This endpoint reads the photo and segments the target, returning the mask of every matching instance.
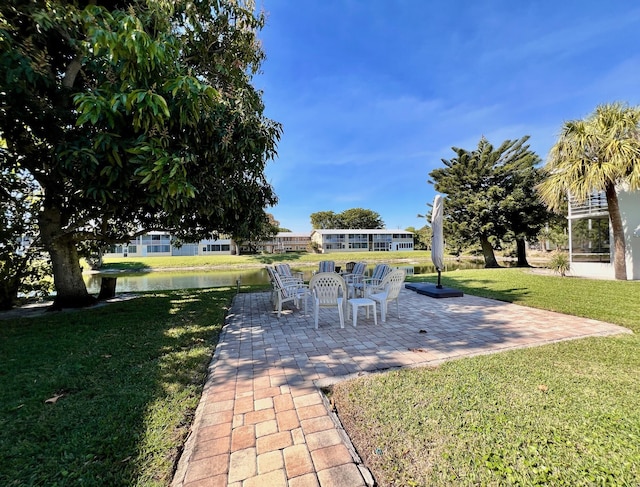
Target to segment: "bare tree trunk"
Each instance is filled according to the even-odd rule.
[[[485,262],[485,268],[497,268],[502,267],[498,263],[495,256],[494,250],[489,240],[485,236],[481,236],[480,239],[484,258]]]
[[[86,307],[95,304],[96,299],[88,293],[82,276],[82,272],[79,262],[79,257],[75,243],[70,237],[64,235],[62,228],[60,212],[55,208],[45,208],[41,215],[39,223],[41,236],[44,246],[50,254],[53,270],[54,284],[56,295],[53,306],[54,309]]]
[[[606,195],[612,231],[614,248],[614,271],[616,280],[627,280],[626,263],[626,248],[624,230],[616,190],[614,184],[609,184],[606,188]]]
[[[526,253],[526,243],[524,238],[516,238],[517,254],[517,267],[530,267],[530,266],[527,260]]]

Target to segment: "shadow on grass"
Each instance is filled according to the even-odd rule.
[[[302,253],[298,252],[288,252],[290,253],[274,254],[270,254],[258,255],[254,256],[255,260],[263,264],[268,265],[276,263],[287,262],[295,262],[301,259],[302,256],[308,254],[306,252]],[[313,262],[308,264],[313,265]]]
[[[122,262],[106,263],[101,266],[100,272],[119,271],[142,272],[151,270],[151,267],[149,265],[139,261],[135,261],[131,260],[133,261]]]
[[[232,293],[229,289],[157,293],[88,310],[53,313],[40,318],[0,321],[0,450],[0,485],[168,485],[194,410],[199,400],[207,366],[224,320],[224,314]]]

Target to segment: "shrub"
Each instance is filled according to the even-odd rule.
[[[570,261],[568,253],[556,251],[552,257],[549,262],[549,267],[555,272],[559,274],[563,277],[567,275],[566,274],[570,269]]]

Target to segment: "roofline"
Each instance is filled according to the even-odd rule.
[[[406,230],[394,229],[314,229],[310,234],[317,233],[321,234],[338,233],[349,233],[372,234],[388,234],[403,233],[413,235],[414,233]]]

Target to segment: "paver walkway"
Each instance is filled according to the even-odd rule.
[[[268,293],[238,294],[235,298],[209,368],[209,374],[191,432],[172,483],[176,487],[230,486],[235,487],[274,487],[283,486],[360,487],[373,482],[319,391],[319,387],[350,375],[392,368],[431,365],[454,358],[495,352],[590,336],[602,336],[631,332],[621,326],[471,296],[443,299],[433,299],[404,289],[400,296],[401,311],[398,319],[394,304],[390,306],[386,323],[374,327],[372,315],[367,320],[361,312],[356,329],[348,322],[340,329],[336,310],[321,310],[319,330],[314,330],[313,317],[291,307],[278,319],[272,311]]]

